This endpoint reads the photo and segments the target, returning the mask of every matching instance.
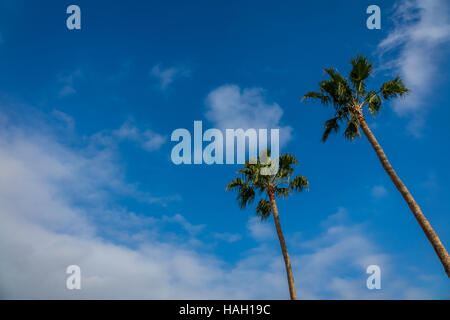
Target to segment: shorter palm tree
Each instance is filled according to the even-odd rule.
[[[294,170],[293,166],[298,164],[297,158],[288,153],[280,156],[277,160],[279,167],[278,171],[274,174],[270,175],[265,175],[261,173],[264,168],[273,167],[272,160],[262,161],[258,157],[257,161],[251,161],[247,160],[243,168],[238,171],[241,176],[231,181],[226,188],[227,191],[238,191],[237,200],[241,209],[243,209],[254,201],[256,193],[266,196],[260,199],[256,208],[256,213],[263,221],[270,217],[271,212],[273,213],[274,221],[284,260],[291,299],[296,301],[296,293],[293,274],[285,240],[282,231],[277,207],[275,197],[286,198],[295,191],[301,191],[308,187],[308,180],[303,176],[298,176],[292,178]]]

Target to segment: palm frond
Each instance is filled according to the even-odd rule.
[[[361,55],[357,55],[357,57],[351,59],[352,69],[350,73],[350,79],[354,86],[357,93],[361,96],[365,94],[365,84],[364,80],[366,80],[370,75],[373,68],[373,64],[368,60],[368,58]]]
[[[288,153],[284,154],[282,154],[279,158],[279,168],[282,169],[292,169],[292,165],[293,166],[298,164],[298,160],[292,154]]]
[[[279,158],[279,162],[278,171],[275,176],[275,184],[282,184],[288,181],[289,179],[292,175],[294,170],[294,166],[298,165],[298,161],[291,153],[287,153],[282,155]]]
[[[406,88],[402,80],[398,77],[395,78],[395,79],[388,81],[384,83],[383,84],[380,89],[382,95],[384,99],[389,100],[387,99],[395,98],[399,96],[402,96],[410,91]]]
[[[332,104],[336,107],[342,107],[346,105],[351,102],[352,96],[352,92],[347,80],[333,69],[329,68],[324,70],[329,76],[330,76],[331,80],[324,80],[319,83],[319,85],[321,92],[326,93],[330,96]]]
[[[302,191],[309,186],[309,183],[305,176],[296,176],[294,179],[289,182],[289,188],[291,192],[294,191]]]
[[[244,185],[244,181],[240,178],[237,178],[233,180],[226,186],[226,191],[232,191],[241,187]]]
[[[312,91],[306,94],[302,97],[302,101],[305,101],[309,99],[316,99],[320,100],[321,103],[325,105],[329,104],[331,102],[331,98],[325,94]]]
[[[270,217],[271,211],[271,207],[270,202],[264,199],[261,199],[258,204],[256,209],[256,213],[261,219],[261,221],[265,220]]]
[[[338,132],[338,131],[340,127],[338,122],[340,118],[341,117],[336,117],[331,119],[330,119],[325,122],[325,129],[324,133],[322,137],[322,142],[325,142],[328,138],[329,134],[333,132]]]
[[[244,184],[239,190],[239,192],[237,198],[238,203],[240,208],[243,209],[254,201],[255,196],[255,192],[252,187],[247,184]]]
[[[286,199],[288,196],[290,191],[289,188],[281,187],[283,188],[276,188],[275,190],[275,194],[278,198],[279,197],[283,199]]]
[[[382,101],[379,95],[374,91],[370,91],[367,95],[365,99],[366,103],[367,101],[369,112],[373,115],[374,115],[378,113],[381,107]]]
[[[359,129],[359,122],[356,117],[352,115],[351,119],[348,121],[346,129],[344,132],[344,137],[352,141],[353,140],[361,136]]]

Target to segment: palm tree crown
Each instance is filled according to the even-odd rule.
[[[261,194],[265,192],[270,196],[271,194],[276,197],[285,198],[294,191],[302,191],[310,185],[304,176],[297,176],[292,178],[294,170],[293,166],[297,165],[299,161],[292,155],[287,153],[279,156],[279,168],[277,173],[273,175],[265,175],[261,174],[261,169],[265,167],[271,167],[270,159],[266,165],[258,158],[255,164],[251,161],[247,160],[243,168],[238,171],[242,176],[231,181],[226,188],[227,191],[238,191],[237,200],[241,210],[253,202],[257,193]],[[271,203],[265,198],[259,201],[256,210],[256,214],[263,220],[267,219],[271,213]]]
[[[364,108],[366,107],[372,115],[376,114],[380,109],[383,99],[387,100],[401,96],[409,92],[399,77],[393,79],[384,83],[378,90],[366,90],[366,81],[373,71],[373,65],[365,56],[357,55],[357,57],[351,59],[352,70],[349,75],[348,79],[342,76],[334,69],[328,68],[323,70],[329,75],[330,79],[321,81],[319,84],[320,91],[316,92],[312,91],[304,95],[303,100],[310,99],[317,99],[323,104],[327,105],[332,104],[335,109],[335,116],[325,122],[325,130],[322,139],[324,143],[331,132],[336,132],[340,129],[340,125],[344,123],[346,127],[344,134],[346,138],[352,140],[360,135],[359,127]]]

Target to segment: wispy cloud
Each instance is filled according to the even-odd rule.
[[[159,134],[155,132],[150,129],[141,129],[135,125],[132,120],[127,120],[117,129],[113,130],[104,130],[99,132],[95,134],[91,137],[92,141],[101,145],[110,146],[114,146],[120,142],[130,141],[136,144],[143,149],[149,152],[154,151],[160,149],[162,145],[166,142],[167,138],[165,135]]]
[[[75,122],[73,118],[69,115],[59,110],[53,110],[51,114],[57,119],[62,122],[67,130],[72,131],[75,129]]]
[[[191,234],[195,235],[201,231],[205,228],[205,225],[203,224],[198,225],[194,225],[187,221],[185,217],[184,218],[181,214],[177,214],[173,216],[163,216],[162,221],[165,222],[177,223],[182,226],[185,230]]]
[[[376,185],[378,186],[373,186],[371,190],[371,194],[374,199],[379,199],[384,197],[387,195],[387,191],[385,187],[381,185]]]
[[[379,53],[383,56],[389,53],[389,60],[385,63],[386,67],[403,78],[407,87],[411,89],[410,95],[405,99],[399,99],[394,104],[394,109],[400,115],[413,117],[408,128],[413,135],[420,136],[420,130],[424,123],[424,112],[431,107],[429,101],[433,89],[437,89],[436,85],[442,77],[440,73],[440,60],[448,54],[450,35],[450,15],[448,2],[444,0],[402,0],[396,5],[393,17],[395,26],[378,46]]]
[[[258,217],[254,216],[248,219],[247,228],[249,232],[249,235],[254,239],[258,241],[271,240],[275,240],[275,234],[273,225],[269,223],[271,221],[263,221]]]
[[[160,134],[156,133],[149,129],[141,130],[137,127],[133,125],[131,121],[127,121],[117,130],[113,130],[112,134],[121,140],[128,140],[136,142],[146,151],[153,151],[159,149],[165,142],[167,138]]]
[[[216,239],[231,243],[237,242],[238,241],[242,239],[242,235],[241,234],[225,232],[221,233],[218,232],[214,233],[213,232],[213,237]]]
[[[189,68],[182,66],[176,66],[172,67],[164,68],[159,64],[153,66],[150,73],[153,77],[157,79],[159,84],[159,88],[162,90],[166,90],[175,80],[188,77],[191,75],[191,71]]]
[[[282,126],[281,121],[283,111],[279,104],[274,102],[273,103],[267,102],[262,88],[248,88],[242,89],[236,85],[223,85],[210,92],[206,99],[207,111],[205,115],[207,119],[213,123],[218,129],[236,129],[240,128],[245,129],[251,128],[258,129],[280,129],[280,145],[286,144],[291,138],[292,128],[289,126]]]
[[[335,299],[425,299],[434,297],[432,292],[410,283],[400,275],[404,268],[394,261],[393,257],[383,252],[374,240],[369,235],[366,225],[351,223],[348,212],[345,208],[340,208],[337,212],[321,223],[323,231],[318,236],[299,244],[310,252],[294,255],[291,259],[296,277],[296,283],[298,290],[298,295],[308,299],[324,298],[328,294]],[[384,283],[383,290],[368,290],[364,285],[368,275],[365,273],[366,267],[373,264],[380,266]],[[433,285],[427,281],[428,289]]]
[[[79,70],[75,70],[75,71],[67,75],[63,76],[60,77],[59,82],[63,84],[63,86],[60,90],[58,94],[61,97],[65,97],[76,93],[77,92],[74,86],[74,84],[75,80],[81,78],[83,73]]]

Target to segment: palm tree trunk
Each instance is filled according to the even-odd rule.
[[[383,150],[368,126],[363,116],[360,116],[360,125],[364,133],[368,139],[376,153],[383,167],[407,203],[409,207],[426,236],[431,243],[441,262],[449,279],[450,277],[450,258],[445,248],[439,238],[422,212],[420,208],[406,187],[399,178],[390,164]]]
[[[274,218],[275,225],[281,248],[284,259],[288,282],[290,295],[291,300],[296,300],[296,293],[293,274],[285,240],[282,231],[277,207],[273,191],[268,191],[269,196]]]

